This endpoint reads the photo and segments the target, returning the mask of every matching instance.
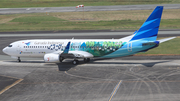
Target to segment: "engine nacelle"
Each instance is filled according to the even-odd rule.
[[[58,58],[60,58],[59,54],[48,53],[50,54],[45,54],[44,57],[44,61],[46,62],[57,63],[61,62],[59,61],[60,59]]]

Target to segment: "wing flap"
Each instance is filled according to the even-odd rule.
[[[87,52],[83,51],[69,51],[69,53],[74,55],[75,57],[82,58],[90,58],[95,57],[93,55]]]
[[[68,53],[64,53],[60,54],[62,56],[60,57],[67,58],[92,58],[93,56],[93,55],[87,52],[83,51],[69,51]]]

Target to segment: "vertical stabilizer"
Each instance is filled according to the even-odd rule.
[[[131,40],[131,41],[134,40],[142,39],[154,41],[156,40],[159,28],[162,14],[163,10],[163,6],[157,6],[151,14],[140,28],[136,33],[132,39]]]

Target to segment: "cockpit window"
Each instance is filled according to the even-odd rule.
[[[12,47],[12,45],[7,46],[10,47]]]

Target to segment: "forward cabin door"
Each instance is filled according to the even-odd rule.
[[[17,46],[17,53],[20,54],[20,43],[18,41]]]
[[[130,53],[132,50],[132,42],[129,42],[127,46],[127,49]]]

